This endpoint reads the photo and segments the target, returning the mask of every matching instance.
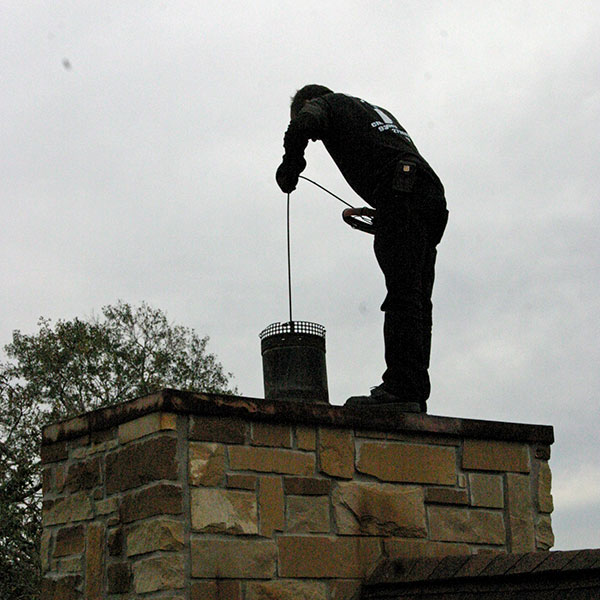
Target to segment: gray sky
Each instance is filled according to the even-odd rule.
[[[597,437],[600,392],[598,329],[599,229],[600,3],[593,1],[301,1],[49,1],[4,0],[0,9],[1,113],[0,207],[2,220],[0,344],[8,343],[15,328],[32,334],[41,315],[54,319],[89,316],[119,299],[135,304],[144,301],[165,311],[171,320],[211,337],[209,348],[232,373],[242,395],[263,396],[259,331],[272,322],[288,320],[285,243],[285,197],[274,183],[292,92],[306,83],[318,83],[374,102],[394,112],[445,183],[451,219],[437,256],[430,414],[553,425],[554,525],[558,549],[600,547],[600,470]],[[292,196],[292,236],[295,319],[315,321],[326,326],[330,401],[336,405],[378,383],[383,367],[381,302],[386,291],[367,235],[351,230],[340,220],[341,204],[304,181]],[[309,145],[306,174],[355,205],[362,204],[345,183],[320,144]]]

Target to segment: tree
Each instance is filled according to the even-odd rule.
[[[38,331],[34,336],[13,332],[12,342],[5,347],[8,360],[0,365],[0,573],[0,598],[8,600],[30,600],[38,597],[40,573],[39,564],[41,473],[39,454],[42,426],[87,411],[148,394],[165,387],[204,392],[237,393],[229,387],[231,373],[225,373],[214,355],[206,352],[208,337],[200,337],[191,329],[169,323],[164,313],[143,303],[135,308],[125,302],[102,308],[102,318],[59,320],[53,327],[50,319],[40,318]]]

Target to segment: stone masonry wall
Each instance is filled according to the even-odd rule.
[[[46,428],[43,441],[44,487],[42,558],[45,600],[159,598],[181,600],[349,600],[381,559],[490,551],[525,552],[552,547],[550,472],[548,465],[552,428],[472,421],[423,415],[369,416],[330,406],[165,392]]]

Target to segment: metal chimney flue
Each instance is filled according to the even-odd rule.
[[[325,328],[319,324],[303,321],[291,321],[283,323],[273,323],[260,332],[265,398],[275,400],[299,400],[312,402],[329,403],[325,355],[326,351],[325,340]]]

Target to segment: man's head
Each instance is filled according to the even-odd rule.
[[[324,86],[316,84],[311,84],[305,86],[297,91],[295,95],[293,96],[290,110],[292,118],[295,118],[303,107],[306,102],[327,94],[332,93],[332,90]]]

